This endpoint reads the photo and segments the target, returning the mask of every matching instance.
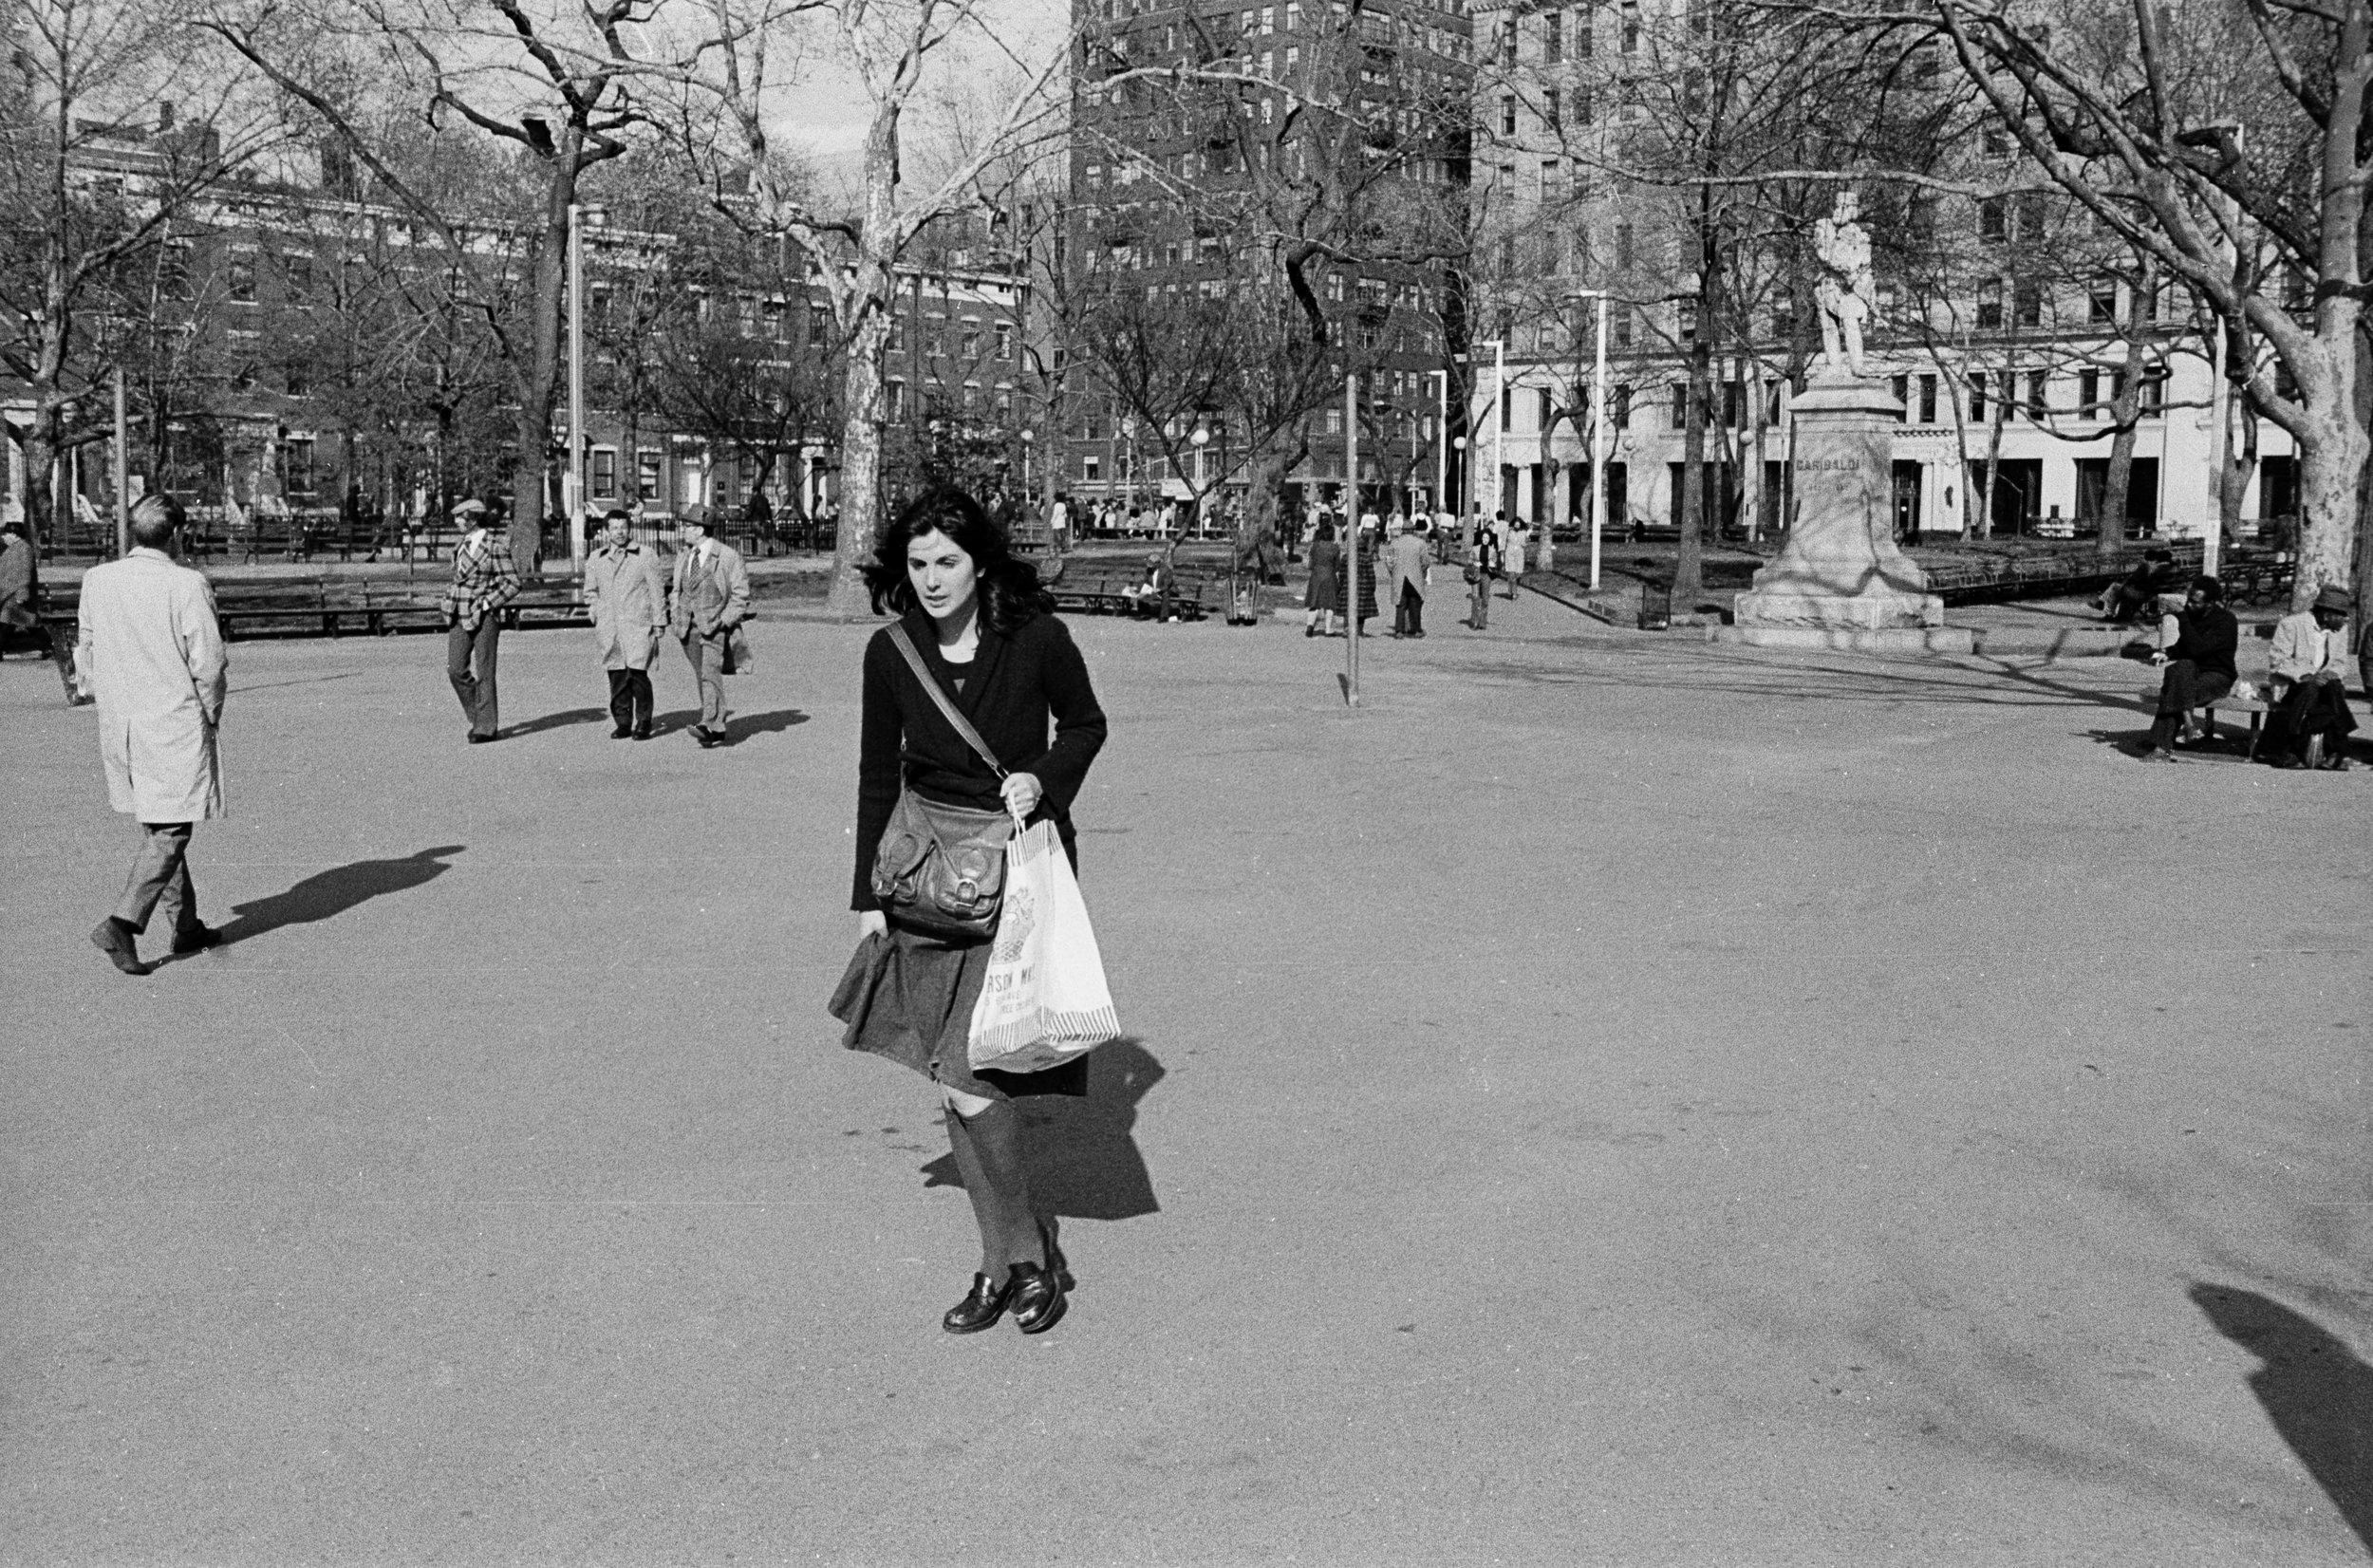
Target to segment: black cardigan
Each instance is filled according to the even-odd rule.
[[[1054,821],[1067,845],[1074,836],[1068,812],[1108,731],[1082,657],[1060,620],[1043,612],[1004,637],[982,626],[973,662],[952,666],[941,658],[933,621],[919,608],[902,618],[909,639],[953,701],[1010,773],[1030,772],[1040,780],[1044,800],[1037,814]],[[877,909],[869,883],[874,856],[903,782],[932,800],[979,809],[996,809],[1001,802],[1000,780],[940,713],[883,628],[865,651],[852,909]]]
[[[2210,604],[2197,610],[2187,609],[2178,612],[2178,639],[2166,652],[2169,661],[2189,660],[2205,672],[2217,673],[2232,681],[2237,679],[2235,661],[2238,638],[2236,616],[2219,604]]]

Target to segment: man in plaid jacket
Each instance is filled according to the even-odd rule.
[[[469,497],[454,508],[454,519],[468,532],[455,549],[453,583],[442,601],[448,626],[448,675],[469,722],[468,741],[476,745],[498,738],[497,654],[501,608],[517,596],[521,589],[505,533],[492,524],[497,520],[481,501]]]

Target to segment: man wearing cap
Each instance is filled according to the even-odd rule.
[[[727,644],[734,630],[748,617],[750,599],[749,578],[742,556],[722,541],[708,535],[706,508],[697,503],[685,506],[679,519],[682,550],[677,558],[670,595],[669,629],[682,643],[699,684],[702,711],[690,733],[704,749],[727,738],[723,678]]]
[[[2276,766],[2292,769],[2315,766],[2337,770],[2347,770],[2346,736],[2357,728],[2345,698],[2344,664],[2345,654],[2345,626],[2354,602],[2345,588],[2337,585],[2322,586],[2309,608],[2282,617],[2273,631],[2270,670],[2278,696],[2263,744],[2271,750]]]
[[[629,513],[619,507],[606,513],[602,546],[588,558],[584,588],[609,683],[609,708],[614,723],[612,738],[649,738],[652,725],[653,690],[649,672],[666,622],[667,582],[655,551],[637,542],[631,536]]]
[[[169,551],[184,518],[177,503],[154,493],[135,504],[129,515],[133,548],[122,559],[91,568],[83,577],[74,656],[84,685],[95,697],[102,755],[112,807],[140,823],[142,839],[118,909],[94,929],[91,940],[126,975],[146,975],[153,966],[139,960],[136,943],[159,903],[169,911],[174,953],[192,953],[220,942],[220,934],[201,924],[185,857],[196,822],[225,815],[217,738],[227,689],[227,663],[210,586],[201,573],[174,562]]]
[[[1423,516],[1412,518],[1390,544],[1391,593],[1394,603],[1394,637],[1424,638],[1423,608],[1430,573]]]
[[[454,553],[454,580],[442,603],[448,625],[448,675],[469,722],[468,740],[475,745],[498,738],[497,666],[500,610],[521,590],[505,532],[492,526],[495,519],[485,503],[472,497],[458,504],[452,513],[458,525],[468,530]]]

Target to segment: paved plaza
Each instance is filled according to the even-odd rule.
[[[1298,630],[1074,621],[1112,728],[1078,807],[1083,879],[1129,1036],[1100,1052],[1090,1100],[1033,1107],[1038,1173],[1080,1284],[1054,1334],[943,1335],[977,1252],[927,1085],[839,1046],[823,1003],[848,957],[860,627],[775,610],[752,626],[760,668],[732,681],[734,744],[610,741],[589,632],[514,634],[502,645],[503,743],[468,748],[437,639],[235,644],[225,754],[232,819],[198,829],[192,871],[228,947],[127,980],[86,939],[120,889],[135,831],[107,811],[90,723],[41,663],[0,663],[1,910],[0,1560],[9,1564],[2351,1564],[2373,1543],[2373,1207],[2367,1207],[2373,774],[2287,775],[2224,758],[2139,766],[2137,665],[1785,654],[1616,630],[1529,597],[1471,635],[1438,600],[1429,639],[1365,644],[1362,710],[1337,695],[1343,645]],[[689,721],[691,678],[672,650],[657,671],[663,718]]]

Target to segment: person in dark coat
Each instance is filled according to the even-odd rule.
[[[2228,694],[2237,680],[2234,659],[2239,636],[2235,617],[2221,604],[2223,589],[2217,577],[2203,575],[2195,578],[2188,590],[2186,605],[2177,617],[2179,630],[2177,640],[2166,651],[2167,663],[2151,735],[2151,758],[2160,761],[2178,761],[2173,747],[2180,729],[2192,739],[2190,713]]]
[[[903,786],[932,801],[1052,823],[1076,868],[1071,806],[1108,732],[1084,661],[1028,563],[1012,558],[1005,535],[968,495],[945,487],[925,493],[883,532],[866,573],[876,609],[893,610],[935,680],[1005,769],[1003,781],[947,721],[885,628],[865,651],[852,907],[860,913],[861,947],[832,1001],[849,1047],[883,1055],[930,1078],[940,1087],[950,1145],[981,1233],[981,1260],[970,1291],[942,1319],[950,1334],[986,1330],[1010,1309],[1023,1334],[1044,1332],[1064,1315],[1069,1279],[1052,1229],[1034,1208],[1021,1149],[1020,1096],[1085,1094],[1087,1056],[1035,1073],[1006,1073],[969,1066],[969,1025],[989,962],[993,939],[949,939],[905,927],[875,897],[870,871]]]
[[[1307,614],[1306,636],[1335,635],[1335,616],[1342,609],[1342,551],[1336,540],[1332,520],[1319,521],[1309,555],[1310,575],[1304,602]]]
[[[1348,607],[1355,615],[1357,635],[1366,636],[1365,625],[1378,613],[1376,557],[1380,550],[1376,528],[1362,526],[1355,539],[1358,560],[1356,597]]]

